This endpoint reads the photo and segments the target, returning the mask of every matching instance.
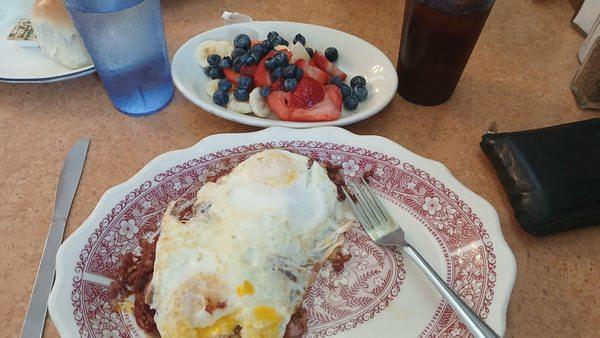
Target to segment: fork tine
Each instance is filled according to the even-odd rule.
[[[377,217],[377,213],[373,210],[360,186],[355,182],[351,182],[349,185],[350,188],[354,193],[357,198],[357,205],[363,210],[363,214],[370,220],[374,227],[378,226],[382,221]]]
[[[361,180],[366,187],[366,189],[371,197],[374,201],[382,215],[385,216],[386,220],[390,222],[390,223],[394,223],[392,217],[389,213],[387,209],[383,205],[380,198],[379,198],[363,177],[361,177]]]
[[[347,200],[351,207],[354,213],[357,217],[359,221],[363,226],[364,229],[373,228],[373,226],[364,215],[362,210],[358,207],[357,203],[353,200],[346,190],[347,189],[342,189],[345,195]],[[345,187],[348,189],[354,194],[354,192],[347,186]]]
[[[385,231],[382,231],[380,221],[370,219],[367,215],[364,204],[358,200],[358,196],[356,202],[352,199],[345,189],[343,189],[346,196],[353,210],[359,221],[363,226],[363,228],[367,233],[372,240],[375,241],[379,238],[385,235]],[[347,183],[346,188],[356,196],[357,196],[357,191],[356,188],[353,189],[352,185],[348,184]]]
[[[370,198],[362,185],[357,183],[353,182],[354,186],[359,192],[360,198],[362,203],[366,209],[368,209],[370,215],[371,215],[376,219],[378,223],[386,223],[387,220],[382,213],[377,210],[378,208],[372,199]]]

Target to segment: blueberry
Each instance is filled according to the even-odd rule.
[[[233,67],[232,67],[234,71],[239,73],[242,65],[242,57],[238,57],[233,60]]]
[[[280,51],[273,57],[277,60],[279,66],[286,66],[289,62],[289,60],[287,54]]]
[[[340,88],[344,83],[339,76],[334,76],[330,79],[330,83],[334,84]]]
[[[247,101],[249,98],[249,94],[247,89],[245,88],[237,88],[234,92],[234,96],[236,100],[241,101]]]
[[[295,75],[297,67],[293,64],[290,64],[284,67],[283,71],[282,75],[284,79],[293,78],[295,77]]]
[[[325,51],[325,57],[331,62],[335,62],[338,58],[338,52],[336,48],[334,47],[328,47]]]
[[[300,68],[296,68],[295,74],[294,75],[294,79],[295,77],[298,81],[299,80],[303,77],[304,73],[304,71]]]
[[[298,81],[296,79],[292,78],[289,78],[284,81],[284,90],[287,92],[289,92],[295,89],[297,85]]]
[[[216,54],[212,54],[207,57],[208,64],[214,67],[218,67],[220,63],[221,59],[222,58],[218,55]]]
[[[282,72],[283,68],[282,67],[278,67],[273,70],[272,69],[270,76],[273,83],[282,77]]]
[[[210,76],[210,72],[212,68],[213,67],[208,66],[207,67],[203,67],[203,71],[206,76]]]
[[[343,100],[344,107],[349,110],[355,110],[357,107],[359,102],[357,98],[352,95],[348,95],[350,96],[346,96]]]
[[[231,56],[231,58],[235,60],[237,58],[241,56],[246,53],[246,50],[245,50],[241,48],[236,48],[232,51]]]
[[[273,40],[274,38],[279,36],[279,35],[276,31],[272,31],[270,32],[269,32],[267,36],[268,40]]]
[[[227,56],[222,58],[220,63],[220,67],[225,68],[231,68],[233,65],[233,61],[231,57]]]
[[[305,48],[310,58],[312,58],[314,53],[314,50],[312,48],[308,47]]]
[[[250,55],[252,59],[254,65],[255,64],[259,63],[264,55],[259,51],[254,50],[256,51],[252,51]]]
[[[271,41],[267,39],[267,40],[262,41],[261,45],[262,45],[267,49],[265,50],[269,51],[273,50],[273,46],[274,47]]]
[[[272,40],[273,45],[275,46],[279,45],[283,45],[288,46],[289,44],[289,42],[280,36],[278,36],[273,39]]]
[[[259,59],[263,57],[267,54],[269,50],[262,44],[258,44],[253,47],[254,53],[256,53],[260,56]]]
[[[366,80],[364,77],[360,76],[356,76],[352,78],[350,82],[351,87],[361,86],[365,87],[366,85]]]
[[[225,90],[220,90],[222,89],[218,90],[213,94],[213,102],[221,106],[227,106],[227,105],[229,101],[229,95],[227,91]]]
[[[341,93],[344,98],[351,95],[352,93],[352,89],[349,85],[345,84],[342,84],[340,87],[340,89]]]
[[[267,97],[270,93],[270,88],[268,87],[264,87],[260,89],[260,95],[263,97]]]
[[[352,96],[356,97],[360,103],[366,100],[368,95],[368,90],[363,86],[355,86],[352,91]]]
[[[251,47],[251,41],[249,36],[245,34],[240,34],[235,37],[234,42],[234,47],[239,48],[241,48],[247,50]]]
[[[240,76],[238,80],[238,88],[243,89],[247,89],[251,87],[253,83],[252,79],[249,77],[244,76]]]
[[[269,57],[265,62],[265,66],[268,70],[272,70],[278,67],[279,66],[279,62],[273,57]]]
[[[218,88],[219,90],[223,90],[227,91],[228,90],[232,87],[232,83],[227,79],[220,79],[218,82]]]
[[[260,59],[260,56],[256,53],[250,50],[245,53],[247,54],[242,55],[242,61],[243,65],[250,65],[258,63]]]
[[[216,79],[223,78],[224,76],[224,75],[221,68],[217,67],[213,67],[210,69],[210,73],[209,75],[212,79]]]
[[[240,57],[242,65],[246,66],[249,65],[256,63],[256,59],[255,58],[251,53],[246,53],[248,54],[245,54]]]
[[[299,33],[294,37],[293,42],[295,45],[298,41],[299,42],[304,46],[306,44],[306,40],[304,36]]]

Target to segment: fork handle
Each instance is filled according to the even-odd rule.
[[[472,311],[444,281],[426,261],[419,253],[418,251],[409,244],[408,244],[398,246],[409,256],[410,256],[423,273],[425,274],[435,287],[451,306],[463,322],[475,337],[493,338],[500,336]]]

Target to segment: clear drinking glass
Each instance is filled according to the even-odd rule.
[[[170,102],[174,91],[163,28],[160,4],[160,0],[65,0],[66,6],[87,48],[105,88],[115,107],[123,113],[135,116],[147,115],[158,111]]]

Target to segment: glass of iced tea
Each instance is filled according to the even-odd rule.
[[[405,0],[404,20],[397,69],[399,80],[398,93],[408,101],[421,105],[436,105],[447,101],[452,95],[487,19],[495,0]]]

